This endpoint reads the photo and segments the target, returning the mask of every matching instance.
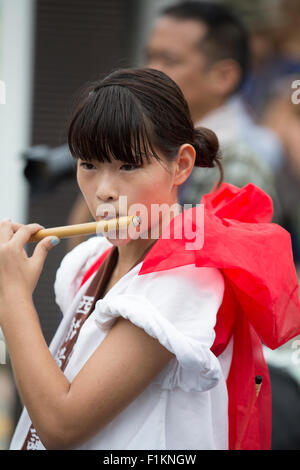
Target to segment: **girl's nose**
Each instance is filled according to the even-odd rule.
[[[116,201],[118,200],[118,196],[116,192],[112,190],[108,190],[98,189],[96,196],[97,200],[100,202],[111,202]]]
[[[118,191],[115,184],[113,180],[114,179],[107,175],[107,173],[101,177],[98,183],[96,195],[97,200],[100,202],[112,202],[118,200]]]

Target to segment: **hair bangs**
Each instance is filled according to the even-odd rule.
[[[145,159],[149,162],[152,156],[159,159],[151,143],[152,132],[151,123],[144,113],[137,98],[127,88],[117,85],[105,86],[105,83],[97,92],[91,90],[75,112],[71,120],[68,132],[68,142],[71,153],[74,158],[89,161],[109,162],[116,160],[135,165],[142,165]]]

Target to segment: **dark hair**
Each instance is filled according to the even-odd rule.
[[[195,129],[192,121],[187,103],[180,89],[172,79],[162,72],[147,68],[117,70],[103,79],[88,85],[80,96],[70,121],[68,131],[68,143],[72,156],[87,161],[97,160],[101,162],[119,160],[125,163],[137,165],[142,164],[145,158],[149,162],[152,157],[161,160],[156,151],[160,151],[167,161],[172,161],[175,157],[180,146],[185,143],[193,145],[196,151],[195,167],[211,167],[218,166],[221,174],[217,187],[223,182],[223,169],[220,161],[219,144],[216,135],[210,130],[203,128]]]
[[[207,31],[204,37],[199,44],[207,59],[211,63],[219,60],[228,59],[232,59],[238,63],[241,69],[241,78],[238,89],[242,86],[248,72],[250,56],[249,47],[249,38],[247,29],[237,14],[231,9],[223,5],[209,1],[188,1],[166,7],[160,11],[160,16],[169,16],[177,19],[198,21],[202,23],[207,27]]]

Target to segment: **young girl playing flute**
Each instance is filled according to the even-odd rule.
[[[136,214],[141,216],[139,231],[128,231],[92,237],[76,247],[65,256],[58,270],[54,287],[55,299],[64,316],[48,350],[31,297],[51,245],[49,236],[38,243],[32,256],[28,258],[23,247],[41,227],[36,224],[22,225],[8,221],[0,223],[0,324],[5,336],[19,393],[25,406],[11,442],[11,449],[213,449],[269,447],[270,433],[270,389],[267,369],[263,358],[261,340],[271,347],[276,347],[300,332],[298,291],[288,233],[272,222],[272,200],[262,191],[252,184],[240,189],[224,182],[203,198],[202,205],[182,210],[177,203],[178,189],[188,178],[195,166],[204,167],[220,166],[217,137],[207,129],[194,129],[185,99],[176,84],[163,73],[149,69],[119,70],[88,87],[80,98],[69,125],[68,137],[71,153],[77,160],[77,177],[79,186],[95,220]],[[262,377],[261,389],[257,398],[255,380],[257,373]],[[163,205],[170,211],[155,213],[152,208]],[[273,276],[274,262],[279,271]]]

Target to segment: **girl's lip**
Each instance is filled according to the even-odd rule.
[[[106,216],[101,219],[103,220],[108,220],[112,219],[117,218],[120,216],[116,214],[117,215],[110,216]]]

